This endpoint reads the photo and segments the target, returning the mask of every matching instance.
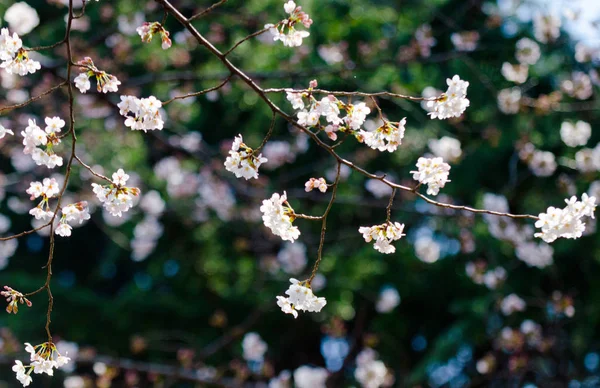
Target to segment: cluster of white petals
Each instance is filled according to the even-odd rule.
[[[513,293],[505,297],[500,303],[500,308],[503,314],[506,316],[513,314],[515,312],[520,312],[525,310],[526,306],[526,302],[521,298],[517,295]]]
[[[356,365],[357,367],[353,375],[363,388],[379,388],[385,386],[391,386],[393,383],[393,379],[389,373],[387,367],[382,361],[377,359],[377,354],[372,348],[365,348],[356,356]]]
[[[86,201],[82,201],[72,204],[68,205],[62,208],[62,216],[59,225],[55,228],[55,233],[61,236],[66,237],[71,235],[72,226],[68,223],[70,222],[82,224],[86,220],[90,219],[88,204]]]
[[[404,118],[399,122],[393,123],[386,121],[375,130],[371,131],[360,130],[359,134],[365,144],[372,148],[384,152],[382,151],[394,152],[401,143],[404,136],[405,130],[406,118]]]
[[[30,187],[25,192],[30,195],[31,200],[41,197],[42,201],[35,207],[28,212],[36,219],[46,221],[50,220],[54,216],[54,212],[50,210],[49,199],[54,197],[59,194],[59,185],[55,178],[46,178],[41,182],[38,181],[30,183]]]
[[[65,353],[65,356],[61,355],[54,344],[50,342],[35,346],[35,347],[28,343],[25,343],[25,350],[30,356],[30,365],[25,365],[17,359],[12,369],[16,374],[16,378],[23,386],[27,386],[31,384],[32,380],[31,374],[41,374],[45,373],[53,377],[54,370],[62,367],[68,364],[71,360]]]
[[[63,162],[62,158],[54,153],[53,146],[60,144],[60,140],[57,134],[61,131],[65,124],[64,120],[57,117],[45,117],[46,126],[44,131],[37,125],[35,120],[29,118],[29,124],[21,134],[23,136],[24,154],[30,155],[37,165],[44,165],[49,168],[53,168],[57,166],[62,166]]]
[[[540,46],[534,41],[528,38],[523,38],[516,42],[516,49],[515,56],[519,62],[519,63],[527,65],[535,65],[541,56]]]
[[[234,138],[234,141],[224,164],[227,170],[235,174],[238,179],[242,177],[247,180],[253,178],[258,180],[258,170],[261,165],[269,160],[260,154],[256,156],[253,149],[247,146],[243,141],[242,135],[240,134]]]
[[[324,297],[317,297],[312,291],[309,284],[302,282],[290,277],[290,285],[288,289],[285,293],[289,297],[277,296],[277,304],[285,314],[292,314],[296,319],[298,315],[298,311],[320,312],[327,302]]]
[[[286,240],[293,242],[299,237],[300,233],[298,227],[292,225],[295,215],[294,211],[287,201],[287,196],[285,191],[282,195],[274,193],[270,199],[263,200],[260,210],[263,213],[262,218],[265,226],[271,229],[272,233]]]
[[[40,63],[29,58],[28,52],[22,47],[22,42],[16,32],[13,32],[12,37],[7,28],[2,28],[0,32],[0,62],[0,68],[4,68],[8,74],[17,74],[21,76],[27,75],[29,73],[33,74],[34,73],[41,68]]]
[[[592,133],[591,126],[589,123],[579,120],[574,124],[566,121],[561,124],[560,133],[561,138],[566,145],[570,147],[585,146]]]
[[[297,6],[295,2],[290,0],[284,4],[284,10],[289,16],[288,18],[283,20],[276,25],[271,24],[267,24],[263,27],[268,30],[273,36],[273,41],[281,41],[285,46],[292,47],[297,47],[302,45],[302,40],[310,35],[309,31],[301,30],[297,30],[295,27],[298,23],[303,25],[305,28],[309,28],[313,21],[310,19],[309,15],[302,11],[300,6]]]
[[[386,287],[381,290],[378,299],[376,303],[376,311],[380,313],[387,313],[392,311],[396,307],[400,304],[401,298],[399,293],[397,289],[392,287]]]
[[[120,96],[121,101],[118,105],[120,110],[119,113],[126,118],[125,125],[133,130],[142,130],[145,132],[148,130],[162,130],[164,123],[159,110],[162,106],[161,101],[152,96],[140,99],[134,96],[127,95],[123,96]]]
[[[501,74],[509,81],[519,84],[523,84],[527,80],[528,76],[528,66],[523,64],[511,64],[507,62],[504,62],[501,69]]]
[[[413,175],[413,179],[417,180],[420,184],[428,184],[427,194],[432,195],[438,195],[440,188],[444,187],[448,180],[450,168],[451,168],[449,164],[445,163],[441,157],[429,158],[420,157],[416,165],[419,171],[410,171]]]
[[[443,159],[449,162],[457,162],[462,155],[461,144],[459,140],[446,136],[441,137],[443,138],[437,139],[432,139],[428,141],[429,148],[434,155]]]
[[[242,341],[243,355],[244,359],[248,361],[255,361],[259,362],[263,360],[265,352],[266,352],[268,347],[266,343],[262,339],[258,333],[254,332],[248,332],[244,337]]]
[[[455,75],[452,79],[447,79],[447,83],[448,87],[447,91],[435,100],[429,101],[427,105],[432,111],[428,113],[432,119],[445,119],[453,117],[460,117],[471,103],[466,97],[469,82],[461,80],[459,76]]]
[[[594,213],[596,206],[596,198],[592,196],[591,197],[584,193],[579,202],[574,195],[569,199],[565,199],[567,206],[562,209],[553,207],[549,207],[545,213],[539,214],[539,220],[535,222],[535,227],[540,228],[541,232],[535,234],[535,237],[540,237],[546,242],[550,243],[561,237],[563,238],[574,239],[581,237],[585,229],[585,224],[581,219],[586,216],[594,218]]]
[[[140,190],[135,187],[126,187],[125,185],[130,176],[120,169],[112,175],[112,184],[108,186],[103,186],[92,182],[93,191],[108,212],[114,216],[121,217],[123,212],[125,212],[133,207],[135,197],[139,196]]]
[[[327,192],[327,185],[326,180],[322,177],[320,178],[310,178],[305,184],[305,191],[308,192],[312,191],[313,189],[317,189],[323,193]]]
[[[390,244],[404,236],[403,231],[405,225],[397,222],[388,222],[383,224],[369,227],[360,227],[359,230],[366,242],[370,242],[375,239],[374,249],[385,254],[395,253],[395,247]]]
[[[79,89],[81,93],[86,93],[91,88],[91,84],[89,80],[90,77],[95,77],[97,84],[97,91],[103,93],[114,92],[118,92],[118,87],[121,83],[116,76],[109,74],[104,71],[100,70],[94,65],[93,61],[90,57],[86,57],[77,63],[77,65],[86,70],[78,75],[74,80],[75,86]]]
[[[520,243],[518,244],[515,251],[517,258],[522,261],[530,267],[544,268],[553,264],[553,257],[554,251],[552,247],[544,242],[540,242],[539,245],[532,241]]]

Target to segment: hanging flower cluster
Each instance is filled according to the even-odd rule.
[[[44,165],[49,168],[53,168],[57,166],[62,166],[63,162],[62,158],[54,153],[53,147],[61,143],[58,134],[65,125],[65,121],[57,117],[50,118],[46,116],[45,120],[46,126],[44,131],[39,127],[34,119],[29,119],[29,124],[21,134],[23,136],[24,154],[30,154],[37,165]]]
[[[308,192],[312,191],[313,189],[317,189],[323,193],[327,192],[327,184],[325,179],[321,177],[322,178],[310,178],[305,184],[305,191]]]
[[[16,360],[12,369],[16,374],[16,378],[20,381],[23,386],[28,386],[32,381],[31,373],[40,374],[46,373],[50,376],[53,376],[54,368],[58,369],[69,363],[70,359],[67,355],[63,356],[59,353],[54,343],[50,342],[45,343],[34,346],[28,343],[25,343],[25,349],[30,355],[30,365],[24,365],[20,360]]]
[[[237,178],[243,177],[247,180],[251,178],[258,179],[258,170],[261,164],[265,163],[269,160],[260,154],[256,157],[254,150],[246,145],[243,141],[242,135],[240,134],[234,138],[234,142],[227,158],[224,164],[227,170],[234,173]]]
[[[141,36],[142,42],[148,43],[151,42],[155,34],[160,34],[161,39],[162,43],[161,45],[162,49],[166,50],[171,47],[172,43],[171,39],[169,37],[169,32],[158,22],[144,22],[141,26],[136,29],[137,33]]]
[[[86,201],[83,201],[72,204],[66,206],[62,208],[62,216],[59,224],[55,231],[55,233],[61,236],[66,237],[70,236],[72,228],[69,222],[74,222],[78,221],[80,225],[86,220],[90,219],[89,209]]]
[[[562,209],[553,207],[549,207],[545,213],[539,214],[539,220],[535,223],[535,227],[540,228],[541,232],[535,234],[535,237],[539,237],[548,243],[552,242],[559,238],[575,239],[581,237],[585,229],[585,224],[581,220],[585,215],[594,218],[594,213],[596,206],[596,198],[592,196],[591,197],[584,193],[581,198],[580,202],[575,195],[569,199],[565,199],[567,206]]]
[[[359,230],[366,242],[370,242],[375,239],[374,249],[385,254],[395,253],[395,247],[391,243],[406,235],[403,232],[405,225],[397,222],[388,222],[383,224],[369,227],[360,227]]]
[[[259,210],[263,213],[262,218],[265,226],[271,229],[272,233],[286,240],[293,242],[299,237],[300,233],[298,227],[291,225],[295,218],[295,213],[287,201],[287,196],[285,191],[282,195],[274,193],[270,199],[263,200],[263,203]]]
[[[446,92],[436,99],[428,102],[427,105],[432,111],[428,113],[432,119],[445,119],[453,117],[460,117],[471,103],[466,97],[469,82],[461,80],[459,76],[455,75],[452,79],[447,79],[448,88]]]
[[[103,93],[114,92],[118,92],[118,87],[121,83],[116,77],[97,68],[90,57],[86,57],[77,63],[78,66],[86,69],[86,71],[78,75],[74,80],[75,86],[79,89],[81,93],[84,93],[91,88],[91,84],[89,78],[95,76],[97,84],[97,91]]]
[[[145,132],[148,130],[162,130],[164,123],[159,110],[162,106],[161,101],[152,96],[140,99],[134,96],[124,95],[125,96],[120,96],[121,102],[117,105],[120,109],[119,113],[126,118],[124,125],[134,130],[142,130]]]
[[[451,181],[448,180],[450,168],[451,168],[449,164],[445,163],[441,157],[429,158],[420,157],[416,165],[419,171],[410,171],[413,175],[413,179],[417,180],[420,184],[428,184],[427,194],[432,195],[438,195],[440,188],[444,187],[446,183]]]
[[[11,313],[18,314],[18,304],[25,304],[30,308],[33,304],[20,292],[15,290],[8,286],[4,286],[5,291],[0,292],[0,295],[5,296],[8,303],[6,310],[9,314]]]
[[[305,28],[309,28],[313,22],[309,15],[302,11],[300,6],[297,6],[295,2],[290,0],[284,4],[284,10],[289,16],[287,19],[283,20],[276,25],[270,24],[266,24],[264,27],[269,30],[273,36],[273,40],[276,41],[280,40],[285,46],[294,47],[302,46],[302,40],[310,35],[309,31],[300,30],[296,30],[295,27],[298,23],[302,24]]]
[[[125,212],[134,206],[134,198],[140,195],[140,189],[135,187],[126,187],[125,185],[130,176],[125,173],[123,169],[120,169],[112,175],[112,184],[108,186],[103,186],[92,182],[93,191],[108,212],[114,216],[121,217],[123,212]]]
[[[301,282],[294,278],[290,278],[290,282],[291,284],[285,293],[289,297],[277,296],[277,304],[285,314],[292,314],[296,319],[298,316],[298,310],[312,312],[320,312],[327,302],[324,297],[317,297],[312,291],[308,282]]]
[[[59,186],[55,178],[45,178],[42,183],[38,181],[30,183],[30,187],[25,192],[30,195],[31,200],[41,197],[42,201],[35,207],[28,212],[38,220],[48,221],[54,216],[54,212],[50,210],[49,199],[59,194]]]
[[[0,67],[5,69],[8,74],[17,74],[21,76],[25,76],[29,73],[33,74],[34,73],[41,68],[40,63],[29,58],[28,52],[22,47],[22,42],[16,32],[13,32],[11,37],[7,28],[2,28],[0,32],[0,61],[1,59]]]
[[[365,144],[372,148],[384,152],[382,151],[394,152],[401,143],[404,136],[405,130],[406,118],[403,118],[400,122],[394,123],[388,121],[384,121],[383,124],[373,131],[360,130],[358,137],[359,140],[363,140]]]

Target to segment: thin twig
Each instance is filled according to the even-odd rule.
[[[337,190],[339,184],[341,173],[341,163],[338,161],[337,166],[336,177],[332,187],[332,193],[331,198],[325,211],[322,217],[322,223],[321,232],[318,250],[317,254],[317,258],[313,267],[310,278],[308,280],[308,285],[312,282],[317,273],[322,257],[324,245],[327,223],[327,218],[330,212],[334,202],[336,198]]]
[[[269,30],[271,27],[267,28],[265,28],[256,32],[253,33],[245,37],[236,43],[228,50],[222,55],[226,57],[240,45],[246,41],[252,38],[260,35]]]
[[[0,113],[24,107],[44,97],[58,89],[68,84],[68,80],[63,82],[51,88],[36,96],[31,98],[26,101],[25,102],[0,108]]]
[[[215,3],[208,8],[190,17],[188,20],[191,21],[204,16],[211,12],[216,8],[221,5],[227,2],[227,0],[221,0],[216,3]]]
[[[174,97],[162,103],[163,106],[168,104],[176,100],[202,95],[219,89],[226,85],[230,80],[233,76],[233,74],[230,74],[223,82],[216,86],[200,91],[184,95]]]

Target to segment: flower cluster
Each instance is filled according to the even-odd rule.
[[[121,217],[123,212],[125,212],[133,206],[135,197],[139,196],[140,192],[139,188],[133,187],[126,187],[125,185],[130,176],[120,169],[112,175],[112,184],[108,186],[103,186],[92,182],[93,191],[96,195],[98,199],[102,202],[105,209],[114,216]]]
[[[377,359],[377,353],[371,348],[365,348],[356,356],[356,365],[357,367],[354,373],[355,379],[365,388],[370,388],[387,387],[393,385],[393,379],[386,366],[382,361]]]
[[[446,92],[434,100],[428,101],[427,105],[432,111],[428,113],[432,119],[444,119],[461,116],[466,109],[470,105],[470,101],[466,97],[467,89],[469,85],[469,82],[461,80],[459,76],[455,75],[452,79],[447,79],[448,88]]]
[[[75,86],[79,89],[81,93],[84,93],[91,88],[91,84],[88,78],[95,76],[97,84],[97,91],[103,93],[114,92],[118,92],[118,87],[121,83],[116,77],[97,68],[90,57],[86,57],[77,63],[77,65],[87,70],[84,72],[79,74],[74,80]]]
[[[1,59],[0,67],[5,69],[8,74],[19,74],[21,77],[30,73],[32,74],[41,68],[40,63],[29,58],[28,52],[22,47],[22,42],[16,32],[13,32],[11,37],[7,28],[3,28],[0,32],[0,61]]]
[[[521,312],[525,310],[526,306],[526,302],[521,298],[517,295],[513,293],[505,297],[500,303],[500,309],[505,316],[511,315],[515,312]]]
[[[280,236],[283,240],[287,240],[293,242],[299,237],[300,233],[298,227],[292,225],[292,223],[295,218],[295,213],[287,201],[287,196],[285,191],[282,195],[274,193],[270,199],[263,200],[263,203],[259,210],[263,213],[262,219],[264,223],[275,235]]]
[[[50,210],[49,199],[59,194],[59,186],[57,182],[54,178],[46,178],[41,182],[31,182],[29,187],[26,191],[30,196],[31,200],[41,197],[42,201],[34,208],[33,208],[28,212],[38,220],[48,221],[54,216],[54,212]]]
[[[594,218],[594,213],[596,206],[596,198],[592,196],[590,198],[585,192],[582,196],[581,201],[577,201],[577,197],[573,196],[569,199],[565,199],[567,206],[562,209],[551,207],[547,209],[546,213],[539,214],[539,220],[535,223],[535,227],[541,228],[541,232],[535,234],[535,237],[540,237],[546,242],[550,243],[561,237],[565,238],[574,239],[581,237],[585,229],[585,223],[581,222],[582,217],[587,216]]]
[[[264,27],[269,30],[273,36],[273,40],[276,41],[280,40],[285,46],[294,47],[302,46],[302,40],[310,35],[309,31],[300,30],[296,30],[295,27],[298,23],[302,24],[305,28],[309,28],[313,22],[309,15],[302,11],[300,6],[297,6],[295,2],[290,0],[284,4],[284,10],[289,16],[287,19],[283,20],[276,25],[270,24],[266,24]]]
[[[234,173],[237,178],[243,177],[247,180],[251,178],[258,179],[258,170],[261,164],[265,163],[269,160],[260,154],[256,157],[254,150],[246,145],[243,141],[242,135],[241,134],[235,137],[231,150],[229,151],[229,155],[224,163],[227,170]]]
[[[30,154],[32,158],[37,165],[44,165],[49,168],[53,168],[57,166],[62,166],[63,162],[62,158],[54,153],[53,147],[61,143],[58,134],[65,125],[65,121],[57,117],[45,117],[46,128],[42,130],[33,119],[29,119],[29,124],[21,134],[23,136],[24,154]],[[45,146],[45,149],[40,148]]]
[[[12,370],[16,373],[16,377],[23,386],[28,386],[32,381],[31,373],[40,374],[45,373],[53,377],[54,368],[58,369],[69,363],[70,359],[65,353],[65,357],[59,353],[54,343],[50,342],[45,343],[34,346],[28,343],[25,343],[25,349],[30,355],[30,365],[23,365],[22,361],[16,360]]]
[[[72,228],[69,222],[74,222],[78,221],[80,225],[86,220],[90,219],[90,216],[87,201],[83,201],[72,204],[66,206],[62,208],[62,216],[59,224],[55,230],[55,233],[61,236],[66,237],[70,236]]]
[[[152,96],[140,99],[134,96],[127,95],[123,96],[120,96],[121,102],[117,105],[120,109],[119,113],[126,118],[125,125],[133,130],[142,130],[145,132],[148,130],[162,130],[164,123],[159,110],[162,106],[161,101]]]
[[[5,291],[0,292],[0,295],[5,296],[8,303],[6,310],[9,314],[11,313],[18,314],[18,303],[22,304],[25,303],[30,308],[32,304],[22,293],[15,290],[8,286],[4,286]]]
[[[420,157],[416,165],[419,171],[410,171],[413,175],[413,179],[417,180],[420,184],[428,184],[427,194],[432,195],[438,195],[440,188],[444,187],[446,183],[451,181],[448,180],[450,168],[449,164],[445,163],[441,157],[429,158]]]
[[[368,131],[360,130],[359,135],[359,140],[362,139],[365,144],[372,148],[384,152],[382,151],[394,152],[401,143],[404,136],[405,130],[406,118],[403,118],[400,122],[394,123],[385,120],[384,123],[376,129],[372,131]]]
[[[310,178],[305,184],[305,191],[308,192],[312,191],[313,189],[317,189],[323,193],[327,192],[327,185],[326,180],[322,177],[320,178]]]
[[[251,361],[260,362],[264,359],[264,355],[268,348],[267,342],[263,341],[259,334],[255,332],[248,332],[244,337],[242,341],[243,354],[244,360]]]
[[[169,32],[158,22],[144,22],[141,26],[136,29],[137,33],[139,34],[143,42],[148,43],[152,41],[154,35],[158,33],[161,37],[162,44],[161,45],[162,49],[166,50],[171,47],[172,43],[171,39],[169,37]]]
[[[497,267],[493,269],[488,269],[486,263],[480,261],[478,262],[468,262],[465,268],[467,276],[476,284],[484,284],[488,289],[493,290],[495,289],[505,281],[507,277],[507,271],[502,267]]]
[[[277,296],[277,304],[285,314],[292,314],[296,319],[298,315],[298,310],[312,312],[320,312],[321,310],[327,303],[325,297],[318,297],[314,295],[308,283],[306,282],[301,282],[294,278],[290,278],[290,282],[291,284],[285,293],[289,297]]]
[[[404,236],[403,231],[405,225],[397,222],[389,222],[382,224],[369,227],[360,227],[359,230],[366,242],[370,242],[375,239],[374,248],[379,252],[387,254],[394,253],[396,248],[390,244]]]
[[[574,124],[566,121],[561,124],[560,133],[561,138],[566,145],[570,147],[585,146],[592,133],[591,126],[589,123],[580,120]]]

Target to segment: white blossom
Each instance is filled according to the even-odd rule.
[[[422,261],[426,263],[433,263],[437,261],[440,257],[441,249],[440,245],[434,240],[431,237],[425,236],[417,238],[414,244],[415,252],[416,256]]]
[[[88,73],[80,73],[74,80],[75,85],[79,90],[82,93],[86,93],[91,87],[91,83],[87,74]]]
[[[11,29],[20,35],[24,35],[32,31],[35,27],[39,25],[40,19],[35,9],[30,6],[25,2],[19,2],[11,5],[6,11],[4,15],[4,19],[9,25]]]
[[[537,176],[544,177],[550,176],[556,171],[557,165],[554,154],[549,151],[545,151],[535,150],[529,163],[529,167],[533,173]]]
[[[383,125],[372,131],[368,131],[360,130],[359,133],[365,143],[370,147],[377,150],[382,151],[394,152],[401,143],[404,136],[405,130],[406,118],[403,118],[399,123],[393,123],[386,121]]]
[[[586,216],[593,218],[596,205],[596,197],[590,197],[585,193],[581,196],[581,201],[577,201],[577,197],[573,196],[565,201],[568,205],[562,209],[549,207],[545,213],[539,214],[539,220],[535,222],[535,227],[541,229],[541,232],[535,234],[535,237],[539,237],[548,243],[552,242],[561,237],[563,238],[574,239],[581,237],[585,228],[585,224],[581,219]]]
[[[243,355],[244,359],[248,361],[257,361],[259,362],[263,360],[265,352],[267,351],[268,346],[262,339],[258,333],[250,332],[246,333],[242,341]]]
[[[559,37],[560,33],[561,22],[560,18],[554,15],[543,15],[539,13],[534,16],[533,22],[534,28],[534,35],[537,40],[542,43],[546,43],[555,41]]]
[[[452,79],[447,79],[448,88],[447,91],[435,100],[428,102],[428,107],[432,109],[432,111],[428,113],[432,119],[445,119],[453,117],[460,117],[470,104],[469,100],[466,97],[467,89],[469,85],[469,82],[461,80],[459,76],[455,75]]]
[[[560,133],[561,138],[567,146],[572,147],[582,146],[586,144],[590,137],[592,132],[590,123],[585,122],[580,120],[573,124],[566,121],[561,124]]]
[[[113,176],[113,183],[109,186],[103,186],[92,182],[93,193],[94,192],[107,211],[114,216],[121,217],[123,212],[125,212],[133,207],[135,197],[139,196],[140,190],[135,187],[128,187],[124,186],[129,176],[120,168]]]
[[[126,118],[125,125],[133,130],[142,130],[145,132],[149,130],[162,130],[164,123],[159,110],[162,106],[161,102],[153,96],[139,99],[137,97],[125,95],[120,97],[121,101],[118,105],[120,114]]]
[[[293,373],[295,385],[298,388],[325,388],[328,375],[328,373],[326,369],[318,367],[302,366],[297,369]]]
[[[545,268],[553,263],[553,248],[549,245],[542,242],[538,244],[534,242],[524,242],[517,245],[515,253],[518,259],[526,263],[530,267]]]
[[[388,222],[383,224],[369,227],[360,227],[358,231],[362,234],[366,242],[370,242],[375,239],[374,249],[382,253],[386,254],[395,253],[395,247],[391,243],[406,235],[403,232],[405,225],[397,222]]]
[[[376,311],[380,313],[387,313],[392,311],[396,307],[400,304],[401,299],[397,289],[392,287],[386,287],[381,290],[378,299],[376,303]]]
[[[500,308],[503,314],[506,316],[513,314],[515,312],[520,312],[525,310],[526,304],[524,300],[515,294],[514,293],[507,296],[501,301]]]
[[[521,90],[517,87],[513,87],[513,88],[501,90],[498,95],[498,106],[501,112],[505,114],[514,114],[518,113],[520,108],[521,94]]]
[[[515,55],[517,59],[521,64],[528,65],[535,65],[541,56],[540,49],[539,45],[534,41],[528,38],[523,38],[516,42],[516,51]]]
[[[420,184],[428,184],[427,194],[432,195],[438,195],[440,188],[444,187],[446,183],[451,181],[448,180],[450,168],[451,168],[449,164],[445,163],[441,157],[429,158],[420,157],[416,165],[419,171],[410,171],[413,175],[413,179],[417,180]]]
[[[252,148],[248,147],[243,141],[242,134],[236,136],[232,144],[232,148],[229,152],[229,155],[224,163],[225,167],[228,171],[233,172],[238,179],[242,177],[247,180],[253,178],[258,180],[258,168],[269,160],[261,155],[263,154],[255,155],[255,154]]]
[[[523,84],[527,80],[528,74],[528,65],[520,64],[511,64],[507,62],[504,62],[501,68],[501,72],[504,77],[509,81],[519,84]]]
[[[431,151],[435,156],[440,157],[444,160],[451,162],[457,162],[462,155],[461,144],[459,140],[446,136],[439,139],[433,139],[429,140],[428,145]]]
[[[262,218],[264,223],[275,235],[280,236],[283,240],[287,240],[293,242],[299,237],[300,233],[298,227],[292,225],[294,214],[293,210],[287,201],[287,196],[284,191],[283,195],[276,193],[273,194],[270,199],[263,200],[260,210],[263,213]]]
[[[14,132],[10,129],[5,128],[5,127],[0,124],[0,139],[4,138],[7,134],[14,135]]]
[[[328,303],[324,297],[317,297],[311,290],[310,285],[305,282],[301,282],[294,278],[290,278],[290,285],[288,289],[285,293],[288,297],[277,296],[277,303],[284,313],[291,314],[297,319],[298,311],[319,312]]]
[[[299,274],[305,268],[307,263],[306,246],[300,242],[293,243],[285,242],[282,248],[277,255],[277,261],[281,264],[283,271],[288,274],[295,275]]]
[[[313,189],[317,189],[324,194],[327,190],[327,184],[324,178],[320,177],[322,178],[310,178],[305,184],[305,191],[308,192],[312,191]]]

